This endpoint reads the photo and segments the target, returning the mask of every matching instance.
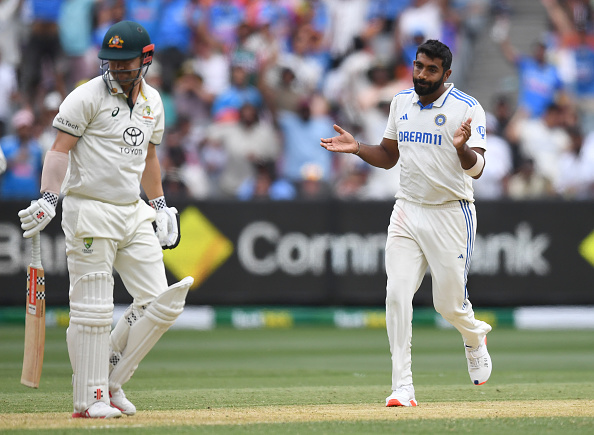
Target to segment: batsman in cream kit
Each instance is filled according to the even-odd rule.
[[[58,132],[52,149],[47,153],[42,174],[41,198],[19,213],[25,237],[30,237],[42,230],[54,216],[59,194],[64,193],[62,227],[65,234],[70,284],[70,322],[67,332],[68,350],[73,370],[73,417],[92,418],[107,418],[133,414],[137,411],[122,389],[144,357],[183,310],[187,293],[194,280],[190,276],[169,287],[166,277],[162,249],[174,248],[179,242],[179,216],[175,208],[167,206],[163,193],[160,168],[155,147],[161,143],[164,131],[163,105],[159,93],[145,82],[144,77],[152,61],[154,47],[146,30],[136,22],[123,21],[112,25],[105,35],[98,57],[102,60],[102,74],[73,90],[63,102],[53,123]],[[117,270],[133,301],[112,331],[113,307],[113,267]],[[141,185],[148,198],[150,206],[141,198]]]

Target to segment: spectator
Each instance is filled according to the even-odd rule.
[[[210,140],[206,136],[205,139],[201,142],[199,152],[200,157],[205,169],[208,181],[208,197],[222,197],[223,195],[220,188],[220,178],[227,164],[228,159],[228,155],[222,142],[217,140]],[[206,133],[208,135],[208,129]]]
[[[276,80],[268,75],[270,60],[264,64],[259,76],[259,88],[268,107],[272,110],[296,112],[300,101],[302,100],[303,96],[298,90],[296,83],[296,78],[294,72],[289,68],[281,68],[278,79]]]
[[[13,113],[12,110],[13,104],[18,98],[18,92],[17,75],[14,66],[4,60],[2,51],[0,53],[0,137],[4,136],[7,131],[7,126]]]
[[[59,35],[58,19],[63,0],[29,0],[32,17],[29,36],[25,42],[22,54],[22,86],[25,104],[30,108],[39,107],[46,91],[42,85],[57,89],[64,97],[67,93],[63,78],[64,74],[63,53]]]
[[[163,0],[124,0],[125,6],[125,19],[141,24],[146,30],[149,35],[155,35],[155,39],[158,34],[158,26]]]
[[[2,56],[2,60],[14,68],[16,68],[20,65],[22,57],[21,54],[21,40],[23,24],[19,17],[24,5],[25,0],[3,0],[0,4],[0,52]]]
[[[534,200],[550,198],[554,196],[554,190],[549,179],[535,171],[534,161],[529,158],[523,160],[517,172],[511,175],[507,187],[507,194],[511,199],[520,201],[527,200]]]
[[[403,40],[401,44],[400,55],[404,63],[409,70],[409,75],[412,74],[412,67],[413,63],[416,58],[416,51],[418,46],[427,40],[424,31],[420,29],[416,29],[410,36]]]
[[[315,181],[316,186],[323,184],[327,186],[333,178],[332,167],[333,160],[332,155],[319,146],[319,137],[327,137],[333,134],[333,122],[328,116],[325,102],[319,95],[300,102],[297,113],[286,111],[280,111],[277,115],[277,122],[280,127],[284,144],[284,149],[281,174],[297,186],[302,184],[313,185],[307,181]]]
[[[196,133],[190,118],[184,114],[180,114],[175,125],[166,131],[162,146],[159,147],[159,159],[161,163],[164,189],[179,199],[203,199],[209,196],[210,190],[208,176],[198,153],[198,144],[200,137]]]
[[[505,94],[497,94],[494,98],[493,110],[492,114],[495,118],[497,127],[497,131],[495,133],[500,136],[504,136],[507,127],[509,123],[513,116],[513,109],[510,96]]]
[[[277,177],[275,163],[273,162],[255,163],[255,175],[245,180],[239,188],[237,198],[244,201],[251,200],[291,200],[295,198],[297,193],[294,187],[291,183],[284,179]]]
[[[364,189],[366,185],[370,171],[367,165],[357,162],[351,166],[350,170],[338,178],[338,179],[334,185],[334,194],[338,199],[345,200],[355,200],[366,199]]]
[[[541,0],[547,11],[550,19],[559,35],[560,45],[558,52],[558,63],[561,76],[572,94],[572,100],[576,102],[581,114],[581,126],[586,131],[594,131],[594,36],[588,28],[587,13],[579,13],[574,16],[579,22],[574,22],[562,7],[557,0]]]
[[[208,27],[208,34],[212,37],[214,42],[221,47],[224,53],[229,53],[232,47],[236,45],[237,39],[237,29],[240,24],[245,21],[245,11],[243,7],[237,4],[232,0],[220,0],[211,3],[206,10],[206,20]]]
[[[269,63],[271,59],[277,59],[279,54],[285,47],[272,31],[272,23],[266,18],[261,18],[256,24],[252,24],[252,31],[247,39],[246,39],[244,48],[255,54],[257,62],[260,67],[265,63]]]
[[[249,2],[246,8],[246,17],[250,25],[254,27],[259,26],[268,26],[271,34],[279,44],[283,51],[287,51],[289,46],[289,39],[293,29],[297,26],[295,19],[296,11],[291,8],[295,5],[283,0],[258,0]]]
[[[190,197],[190,192],[182,174],[183,168],[186,163],[186,157],[181,143],[182,135],[179,131],[174,130],[167,133],[165,152],[165,156],[161,158],[162,164],[163,190],[165,195],[169,198],[173,197],[178,200]]]
[[[409,44],[416,37],[420,35],[424,37],[424,40],[431,39],[441,39],[443,22],[442,11],[438,1],[434,0],[413,0],[411,3],[401,14],[398,21],[398,34],[397,38],[399,45],[403,47]]]
[[[229,87],[229,62],[226,57],[215,49],[210,39],[200,35],[196,35],[193,46],[194,54],[192,62],[195,71],[203,80],[204,91],[208,94],[207,100],[211,102],[220,94]]]
[[[339,66],[329,71],[325,79],[323,94],[330,104],[338,109],[341,116],[345,117],[351,123],[356,123],[359,114],[357,111],[357,91],[367,83],[367,73],[377,61],[377,57],[369,41],[365,38],[357,37],[354,41],[354,50],[346,56]]]
[[[365,184],[361,190],[361,199],[372,200],[394,199],[400,185],[400,163],[397,163],[394,167],[388,170],[369,165],[367,178]],[[390,105],[395,94],[385,92],[380,98],[376,107],[368,110],[363,118],[363,128],[361,134],[362,140],[366,143],[377,143],[383,136],[390,111]],[[407,78],[413,75],[406,72]],[[358,163],[361,159],[353,159]]]
[[[105,34],[109,28],[116,22],[124,20],[126,11],[124,0],[100,0],[96,5],[94,15],[95,27],[92,34],[92,39],[94,51],[98,53],[102,43]]]
[[[171,93],[163,91],[162,66],[157,60],[153,60],[150,68],[145,75],[145,79],[147,83],[155,88],[160,92],[165,118],[165,128],[168,129],[174,127],[177,122],[177,108],[175,104],[174,98]]]
[[[253,85],[256,81],[256,76],[258,68],[258,62],[256,50],[247,44],[252,33],[252,29],[250,25],[246,23],[242,23],[238,26],[237,33],[237,39],[238,37],[237,45],[232,49],[229,57],[232,65],[238,65],[243,67],[247,73],[249,78],[249,82]]]
[[[324,174],[322,168],[316,163],[310,162],[302,166],[301,171],[301,178],[297,184],[298,186],[298,194],[300,198],[308,200],[316,200],[325,199],[329,197],[331,193],[330,187],[328,183],[322,179]]]
[[[562,152],[568,149],[570,144],[570,139],[564,129],[564,113],[562,107],[552,102],[547,108],[542,118],[515,118],[508,126],[508,136],[512,142],[518,142],[521,157],[532,159],[537,174],[547,178],[552,185],[556,183],[559,173],[558,162]]]
[[[231,86],[216,97],[212,106],[212,116],[216,122],[227,121],[236,121],[239,117],[239,109],[244,105],[248,103],[260,109],[262,105],[262,96],[259,90],[249,83],[249,77],[244,67],[239,65],[235,65],[231,67]]]
[[[498,122],[493,114],[486,113],[487,149],[485,156],[487,163],[480,178],[473,181],[474,194],[476,199],[483,200],[496,200],[504,198],[506,191],[506,184],[509,177],[513,171],[513,163],[511,147],[498,133]]]
[[[196,73],[191,61],[186,61],[180,69],[179,76],[176,80],[174,85],[173,92],[174,102],[177,114],[179,116],[183,115],[189,118],[192,124],[196,126],[206,127],[210,122],[210,104],[212,101],[212,95],[205,89],[203,77]]]
[[[162,149],[159,157],[162,163],[163,183],[165,191],[181,199],[205,199],[209,193],[209,184],[206,172],[203,167],[197,152],[197,140],[190,118],[182,114],[179,117],[175,126],[167,131]]]
[[[12,119],[12,124],[15,134],[3,137],[0,141],[0,146],[6,158],[7,168],[3,175],[0,190],[0,197],[4,199],[30,199],[39,196],[40,186],[40,177],[42,166],[42,150],[40,145],[32,136],[35,119],[33,113],[25,108],[15,114]]]
[[[582,132],[579,128],[574,127],[569,129],[569,135],[571,139],[571,144],[570,148],[561,154],[559,161],[559,176],[554,187],[557,193],[566,199],[571,199],[582,200],[594,198],[594,151],[584,147],[584,138]]]
[[[155,41],[157,57],[162,67],[161,73],[163,82],[162,88],[164,92],[171,93],[175,79],[181,66],[190,56],[190,44],[192,33],[192,29],[200,26],[200,21],[203,17],[192,12],[197,10],[191,9],[190,0],[163,0],[160,9]]]
[[[59,92],[55,91],[52,91],[45,96],[43,103],[42,111],[39,118],[40,122],[39,124],[38,141],[41,147],[43,155],[44,157],[46,152],[50,150],[55,140],[58,131],[53,126],[53,121],[59,111],[59,107],[63,99]]]
[[[60,41],[64,52],[66,65],[65,70],[65,85],[68,90],[73,88],[82,80],[87,80],[95,76],[97,69],[96,54],[93,49],[93,32],[92,23],[93,7],[99,0],[64,0],[60,12],[58,21]]]
[[[358,91],[357,96],[358,107],[360,112],[358,116],[364,116],[370,110],[374,108],[378,108],[380,101],[388,95],[391,97],[408,87],[412,86],[412,82],[410,79],[402,82],[396,79],[394,75],[395,68],[385,64],[375,64],[368,70],[367,75],[368,81],[363,88]]]
[[[302,2],[296,12],[297,14],[297,25],[310,25],[314,31],[321,35],[322,39],[326,41],[329,39],[330,29],[330,17],[327,3],[323,0],[307,0],[306,2]],[[389,2],[398,1],[410,1],[408,0],[385,0]]]
[[[328,13],[328,26],[329,30],[328,35],[330,53],[334,62],[334,66],[338,65],[353,47],[353,43],[356,37],[360,35],[366,27],[366,23],[368,8],[368,0],[363,0],[327,0],[326,5]]]
[[[207,141],[219,142],[226,153],[227,159],[218,181],[221,192],[226,197],[236,197],[239,188],[246,180],[255,176],[255,164],[273,162],[278,158],[280,152],[279,141],[273,128],[268,122],[260,119],[257,107],[249,103],[245,103],[240,107],[238,121],[214,124],[207,133]]]
[[[301,93],[305,95],[310,95],[321,87],[324,68],[313,54],[313,43],[315,35],[308,26],[297,29],[291,40],[291,52],[283,52],[279,55],[278,64],[279,69],[288,68],[294,73],[296,79],[295,83]]]
[[[518,108],[527,115],[534,118],[542,116],[548,106],[556,100],[557,94],[562,90],[563,85],[556,67],[546,59],[546,44],[541,40],[534,41],[531,56],[520,54],[509,40],[509,28],[505,29],[505,25],[499,25],[500,32],[495,32],[496,38],[504,55],[509,62],[516,66],[519,76],[519,85]]]

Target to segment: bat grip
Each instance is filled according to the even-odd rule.
[[[31,253],[32,257],[31,265],[36,268],[40,268],[42,267],[41,260],[41,248],[40,237],[41,239],[39,232],[32,237],[32,249]]]

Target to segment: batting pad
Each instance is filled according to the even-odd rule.
[[[183,310],[187,293],[194,280],[190,276],[171,286],[162,294],[149,304],[141,318],[136,320],[129,328],[125,347],[121,346],[121,341],[124,334],[120,330],[111,341],[120,349],[119,360],[111,359],[113,369],[109,376],[109,388],[113,391],[117,390],[130,379],[140,362],[165,332],[172,325]],[[129,323],[122,323],[122,327]]]
[[[126,310],[122,316],[118,321],[110,336],[110,344],[109,367],[110,373],[120,361],[122,357],[122,353],[127,344],[130,329],[144,314],[145,306],[137,308],[132,303]]]
[[[109,337],[113,315],[113,277],[108,273],[85,274],[74,286],[70,294],[70,322],[67,332],[67,340],[68,350],[73,371],[73,398],[74,412],[83,412],[95,402],[102,401],[109,405],[108,386],[108,367]]]

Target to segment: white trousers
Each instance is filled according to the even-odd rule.
[[[110,402],[108,397],[110,344],[110,332],[113,314],[113,283],[112,272],[115,267],[133,300],[133,305],[139,308],[149,304],[168,289],[161,247],[151,225],[157,213],[142,200],[132,204],[120,206],[75,196],[67,196],[63,202],[62,227],[65,234],[67,259],[70,281],[69,297],[70,301],[70,322],[67,332],[68,349],[73,371],[73,406],[76,413],[83,412],[96,401]]]
[[[156,215],[154,210],[142,200],[129,205],[115,205],[76,196],[66,196],[63,201],[62,227],[65,234],[67,259],[71,289],[82,276],[92,273],[107,273],[111,275],[114,268],[119,274],[128,293],[132,296],[134,305],[140,307],[148,304],[168,288],[163,259],[162,249],[154,232],[152,225]]]
[[[476,347],[483,342],[485,336],[492,328],[487,323],[475,319],[466,288],[467,276],[470,264],[476,232],[476,217],[474,204],[467,201],[456,201],[438,206],[422,206],[399,198],[394,207],[389,224],[386,251],[387,290],[386,301],[386,322],[392,360],[392,390],[412,383],[411,350],[413,307],[412,302],[429,265],[432,278],[433,303],[437,312],[460,332],[466,345]]]

